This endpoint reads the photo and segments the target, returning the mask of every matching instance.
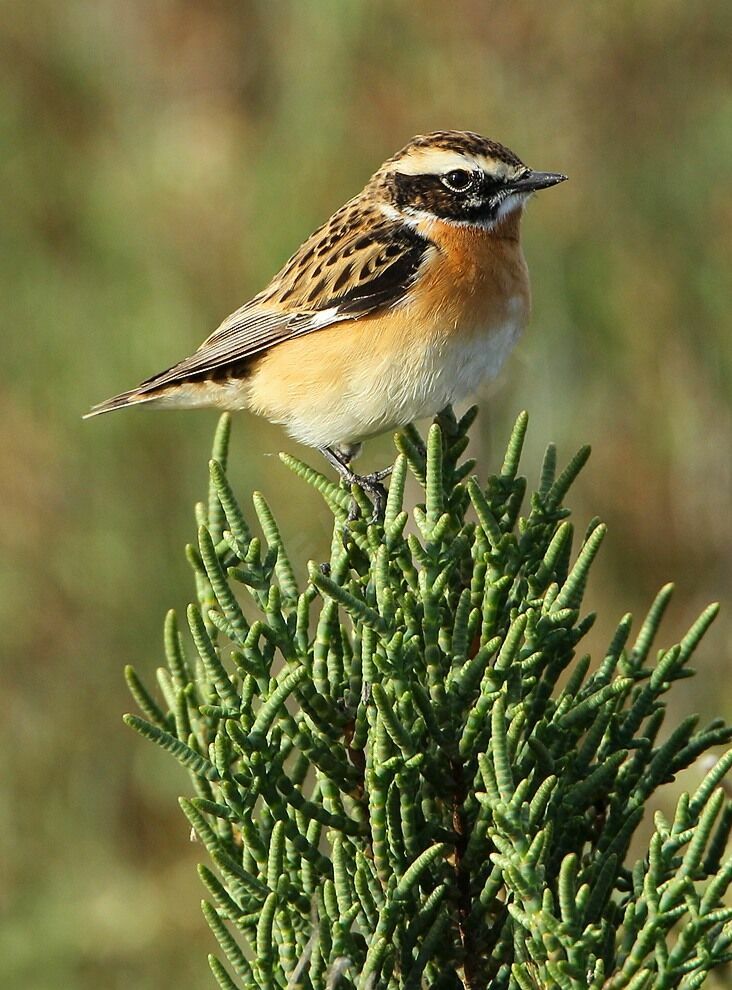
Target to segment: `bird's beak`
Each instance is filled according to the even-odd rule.
[[[513,191],[520,192],[531,192],[553,186],[566,180],[567,176],[561,173],[543,172],[529,170],[514,180],[509,181],[508,185]]]

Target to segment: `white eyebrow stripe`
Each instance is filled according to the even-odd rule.
[[[487,174],[499,178],[512,178],[519,172],[523,171],[525,167],[522,165],[518,166],[512,165],[499,159],[488,156],[481,155],[476,157],[475,164]]]
[[[393,164],[398,173],[408,175],[442,175],[452,170],[461,169],[471,171],[478,169],[497,178],[513,177],[518,171],[522,171],[525,166],[516,166],[486,155],[471,155],[450,149],[434,148],[418,148],[408,152]]]
[[[432,174],[441,174],[456,169],[474,170],[477,164],[474,158],[448,149],[432,148],[418,148],[409,152],[394,163],[395,170],[400,173],[409,175]]]

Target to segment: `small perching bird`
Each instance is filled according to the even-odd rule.
[[[528,319],[530,303],[529,278],[519,238],[523,205],[532,193],[565,180],[560,173],[532,171],[507,147],[471,132],[440,131],[416,137],[380,167],[361,191],[309,237],[264,290],[224,320],[195,353],[136,387],[94,407],[89,416],[139,404],[172,407],[211,406],[229,410],[249,409],[283,425],[296,440],[321,450],[347,482],[359,484],[381,504],[385,471],[359,477],[348,466],[363,439],[434,414],[471,393],[484,379],[496,376]]]

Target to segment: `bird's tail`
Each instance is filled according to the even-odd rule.
[[[119,409],[125,408],[130,406],[154,402],[159,398],[155,393],[142,389],[138,387],[119,394],[93,406],[91,410],[83,416],[84,420],[90,418]]]

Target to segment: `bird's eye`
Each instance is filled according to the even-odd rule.
[[[468,170],[452,170],[441,177],[442,183],[449,189],[454,192],[465,192],[473,185],[473,176]]]

